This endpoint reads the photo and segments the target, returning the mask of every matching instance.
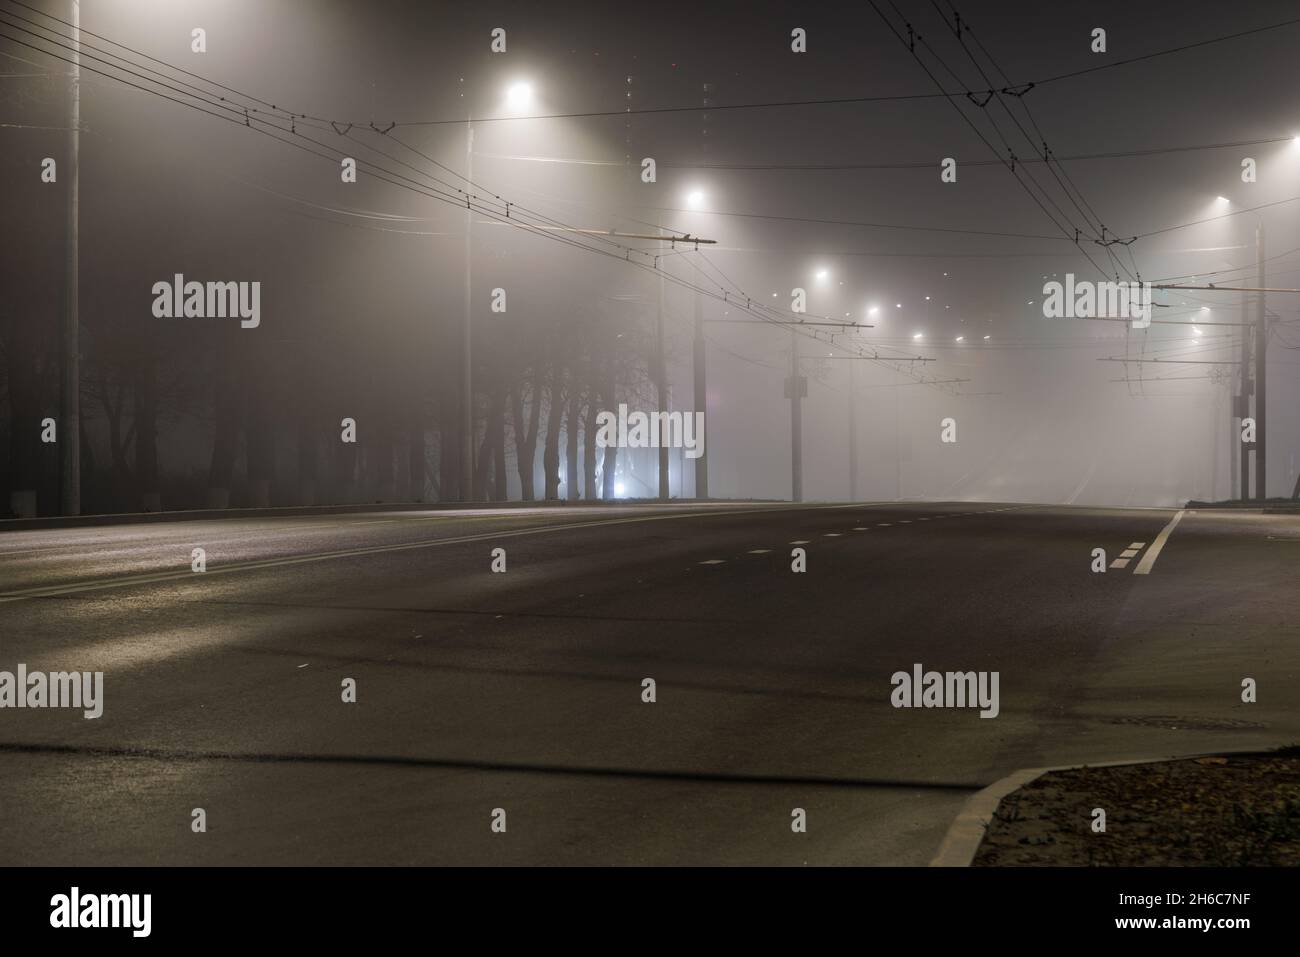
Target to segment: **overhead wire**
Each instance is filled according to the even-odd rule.
[[[134,89],[149,93],[183,106],[249,129],[318,157],[336,162],[343,157],[342,152],[305,134],[298,129],[297,119],[320,119],[286,110],[271,103],[272,115],[241,105],[227,105],[227,98],[208,93],[193,84],[184,84],[188,89],[170,85],[173,79],[153,69],[142,73],[143,66],[128,59],[58,33],[50,28],[43,28],[43,33],[54,34],[53,38],[14,23],[4,22],[4,26],[16,30],[42,42],[78,55],[77,61],[56,52],[1,32],[0,37],[45,55],[53,57]],[[739,292],[733,300],[725,289],[720,296],[664,271],[653,254],[614,243],[625,250],[624,257],[578,240],[548,232],[537,224],[523,221],[510,213],[523,208],[507,202],[497,194],[492,194],[498,208],[483,197],[457,188],[382,151],[370,149],[386,159],[397,162],[453,191],[449,193],[416,181],[387,167],[364,163],[374,176],[381,181],[450,205],[467,208],[490,218],[566,245],[606,255],[645,270],[662,275],[666,280],[736,307],[766,321],[779,321],[773,315],[780,312],[746,295],[742,304]],[[88,56],[83,51],[88,47],[137,68],[133,70],[92,54],[88,58],[103,65],[105,70],[79,61]],[[796,334],[822,341],[826,338],[817,330],[794,328]],[[253,102],[268,105],[268,101],[222,86],[225,90]],[[350,130],[339,130],[335,121],[324,120],[340,135],[346,135]],[[125,73],[150,85],[146,86],[123,78],[117,73]],[[324,153],[294,141],[300,139],[329,152]],[[654,263],[636,261],[631,258],[634,253],[650,260]],[[798,327],[798,322],[785,319],[784,324]],[[371,129],[381,135],[385,132],[371,125]],[[182,70],[189,76],[199,78],[198,74]],[[15,17],[6,11],[0,11],[1,16]],[[288,130],[282,125],[287,119],[290,123]],[[292,140],[276,133],[292,135]],[[357,160],[358,168],[362,167],[364,161]],[[26,18],[16,18],[27,23]]]

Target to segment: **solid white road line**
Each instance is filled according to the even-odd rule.
[[[420,541],[363,547],[281,558],[247,561],[209,567],[205,573],[194,573],[187,564],[177,570],[126,576],[96,581],[86,581],[50,586],[41,586],[10,592],[0,592],[0,604],[30,598],[47,597],[132,586],[186,580],[197,582],[212,576],[264,568],[283,567],[362,556],[518,537],[533,536],[550,532],[628,524],[675,520],[706,515],[741,515],[772,512],[772,508],[708,512],[700,511],[616,518],[603,520],[545,525]]]
[[[1155,562],[1176,526],[1185,514],[1185,510],[1179,510],[1170,521],[1158,535],[1132,574],[1149,575]]]
[[[1096,470],[1097,464],[1096,460],[1093,460],[1077,486],[1063,504],[1068,505],[1073,505],[1088,483],[1091,479]]]

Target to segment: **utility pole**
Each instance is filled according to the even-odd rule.
[[[1243,294],[1239,379],[1240,390],[1236,400],[1237,407],[1234,411],[1238,420],[1236,435],[1239,452],[1239,480],[1240,502],[1248,501],[1250,496],[1250,445],[1242,440],[1241,421],[1250,417],[1250,394],[1252,390],[1252,382],[1250,372],[1250,349],[1249,298]]]
[[[694,299],[694,385],[693,392],[695,409],[700,426],[699,440],[701,453],[694,461],[695,495],[697,500],[707,500],[709,496],[707,454],[707,419],[706,344],[704,336],[704,330],[702,296],[697,289]],[[700,150],[702,156],[708,153],[708,132],[709,112],[701,112],[701,139]],[[702,107],[709,107],[712,84],[706,81],[702,85]]]
[[[894,397],[894,444],[896,472],[896,489],[897,499],[901,501],[901,460],[899,430],[899,394],[900,390],[897,383],[893,389]]]
[[[1236,291],[1255,294],[1256,317],[1252,324],[1250,317],[1249,298],[1243,298],[1242,305],[1240,371],[1241,385],[1234,410],[1234,419],[1250,418],[1250,394],[1255,396],[1255,461],[1256,468],[1255,497],[1260,502],[1267,501],[1267,448],[1266,437],[1267,415],[1267,359],[1268,329],[1266,299],[1268,293],[1300,294],[1300,288],[1270,288],[1265,285],[1265,240],[1263,224],[1257,226],[1257,271],[1258,283],[1256,287],[1233,286],[1161,284],[1153,285],[1152,289],[1176,289],[1220,291]],[[1240,501],[1244,502],[1250,499],[1248,443],[1240,442]],[[1254,381],[1251,376],[1251,355],[1250,338],[1253,326],[1254,338]],[[1300,481],[1298,481],[1292,498],[1300,498]]]
[[[1255,299],[1256,317],[1252,323],[1250,316],[1250,298],[1242,297],[1242,322],[1235,324],[1241,327],[1240,388],[1234,400],[1233,418],[1239,420],[1250,418],[1250,396],[1255,395],[1254,443],[1240,442],[1240,470],[1239,501],[1250,501],[1249,456],[1253,444],[1255,453],[1255,499],[1262,502],[1267,500],[1267,448],[1266,444],[1267,408],[1267,360],[1268,326],[1265,296],[1269,293],[1300,294],[1300,288],[1268,288],[1265,284],[1264,231],[1262,225],[1257,228],[1257,272],[1259,285],[1255,287],[1203,285],[1153,285],[1157,289],[1178,289],[1252,293],[1259,298]],[[1253,354],[1254,376],[1251,371],[1252,354],[1251,339],[1252,331],[1255,337]],[[1300,483],[1298,483],[1294,497],[1300,497]]]
[[[1226,500],[1234,500],[1238,498],[1239,479],[1238,470],[1238,447],[1240,443],[1240,436],[1235,427],[1236,406],[1238,401],[1236,397],[1240,389],[1235,380],[1240,377],[1238,371],[1230,368],[1228,373],[1227,390],[1227,401],[1229,421],[1227,432],[1228,447],[1227,468],[1227,491]]]
[[[79,151],[80,15],[79,0],[71,0],[71,16],[70,21],[72,45],[70,84],[68,183],[65,290],[62,345],[64,357],[62,392],[61,493],[62,515],[77,515],[81,514],[80,487],[79,332]]]
[[[849,441],[850,501],[858,501],[857,477],[858,473],[858,456],[856,416],[854,388],[854,375],[855,363],[850,362],[848,366],[848,417]]]
[[[702,296],[697,290],[694,299],[694,348],[693,353],[694,375],[694,407],[702,427],[698,439],[700,443],[700,454],[694,461],[695,497],[699,500],[707,500],[709,496],[707,455],[708,445],[707,432],[708,426],[707,403],[706,348],[704,328]]]
[[[473,137],[472,116],[468,116],[466,131],[466,197],[464,317],[463,328],[462,421],[461,425],[460,502],[472,501],[474,442],[472,364],[472,295],[471,291],[472,271],[472,212],[469,199],[473,178],[472,163]]]
[[[1255,348],[1255,386],[1256,454],[1255,458],[1256,480],[1256,499],[1264,503],[1267,499],[1266,420],[1266,358],[1268,337],[1265,287],[1265,244],[1264,229],[1261,223],[1257,228],[1257,264],[1259,293],[1256,303],[1257,321]]]
[[[786,392],[791,404],[791,440],[792,502],[803,502],[802,474],[802,444],[801,399],[806,394],[807,380],[800,375],[798,333],[792,325],[791,332],[791,374],[786,385]]]
[[[656,260],[656,269],[659,273],[658,286],[655,345],[655,379],[657,396],[658,450],[658,499],[665,502],[670,498],[669,476],[669,451],[664,441],[663,426],[667,421],[667,396],[665,344],[665,322],[664,311],[665,285],[661,264]],[[660,259],[664,249],[663,239],[659,241]],[[661,237],[663,231],[661,226],[658,231]]]

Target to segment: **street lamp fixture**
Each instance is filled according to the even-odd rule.
[[[527,112],[533,104],[534,92],[531,82],[520,81],[512,84],[507,88],[505,101],[508,111],[515,114],[519,114]]]

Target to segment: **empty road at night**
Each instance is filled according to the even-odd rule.
[[[968,796],[1017,768],[1286,745],[1300,740],[1300,516],[1220,510],[1111,509],[950,502],[831,505],[743,504],[388,511],[10,531],[0,534],[0,671],[103,671],[103,716],[36,707],[0,709],[0,864],[927,864]],[[1000,712],[891,707],[891,675],[918,665],[940,671],[998,671]],[[808,833],[791,833],[792,808],[806,809]],[[1258,682],[1258,703],[1241,702],[1245,677]],[[792,571],[792,549],[804,549],[807,571]],[[342,701],[344,679],[356,680],[356,703]],[[505,810],[505,834],[492,831],[493,809]],[[204,809],[206,833],[192,831],[194,808]],[[204,549],[206,572],[192,571],[194,548]],[[655,702],[642,701],[645,678],[655,680]],[[1098,547],[1109,570],[1092,571]]]

